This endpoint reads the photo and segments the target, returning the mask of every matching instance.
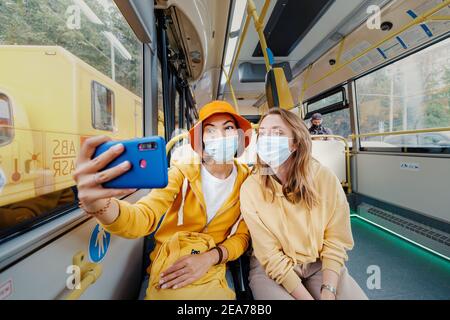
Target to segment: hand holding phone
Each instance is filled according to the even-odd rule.
[[[97,147],[93,158],[99,157],[113,147],[119,144],[123,145],[124,149],[122,153],[103,168],[103,171],[113,168],[127,161],[130,163],[130,169],[126,172],[118,176],[111,180],[102,183],[103,188],[109,188],[122,189],[126,188],[141,189],[163,188],[167,186],[168,182],[168,169],[166,153],[166,145],[164,139],[158,136],[152,137],[139,138],[123,141],[112,141],[106,142]]]
[[[78,198],[83,204],[86,210],[93,211],[97,211],[105,206],[105,200],[112,197],[119,197],[128,195],[133,192],[138,188],[151,188],[164,187],[167,183],[167,167],[165,153],[165,144],[163,138],[146,138],[113,142],[110,137],[104,136],[97,136],[86,139],[83,143],[77,158],[75,171],[73,177],[77,185],[78,193]],[[145,143],[156,142],[150,150],[139,150],[139,145]],[[145,164],[139,160],[146,160],[146,166],[144,171],[138,164]],[[130,174],[125,174],[134,168],[134,171]],[[136,175],[139,176],[137,180],[133,180]],[[122,189],[115,189],[121,185]],[[123,177],[128,177],[128,181]],[[143,151],[149,151],[147,154]],[[154,163],[152,159],[156,159]],[[138,175],[142,172],[142,176]],[[146,149],[145,145],[142,148]]]

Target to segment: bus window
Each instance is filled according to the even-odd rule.
[[[0,94],[0,146],[8,144],[12,141],[13,137],[13,127],[12,129],[13,123],[12,114],[10,102],[6,95]]]
[[[26,1],[0,1],[0,120],[0,243],[54,218],[77,208],[77,191],[72,177],[76,167],[76,159],[82,142],[87,137],[100,134],[106,134],[117,140],[134,138],[143,134],[142,112],[137,115],[133,112],[136,105],[142,104],[143,62],[143,45],[138,39],[113,0],[91,1],[79,1],[65,0],[55,1],[30,0]]]
[[[313,112],[328,106],[339,104],[343,104],[344,102],[344,95],[342,90],[339,91],[331,95],[319,100],[309,103],[307,103],[307,112],[309,113],[313,113]]]
[[[386,133],[398,131],[412,131],[422,129],[445,128],[450,126],[450,58],[450,37],[405,58],[356,80],[356,95],[360,133]],[[450,153],[450,133],[445,131],[402,135],[386,135],[361,138],[362,151],[386,149],[382,151]]]
[[[350,114],[349,108],[345,98],[345,88],[340,87],[311,100],[306,103],[306,107],[307,113],[305,119],[305,123],[309,129],[311,125],[311,118],[314,113],[318,113],[322,114],[322,125],[331,130],[332,134],[341,136],[348,139],[351,133]]]
[[[98,130],[113,131],[114,124],[114,93],[110,90],[97,82],[93,81],[92,84],[92,109],[93,127]]]

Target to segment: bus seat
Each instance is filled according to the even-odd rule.
[[[345,145],[343,142],[336,140],[312,140],[312,156],[317,160],[323,165],[327,167],[333,171],[341,182],[346,182],[346,164]]]

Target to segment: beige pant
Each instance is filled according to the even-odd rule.
[[[294,299],[283,287],[267,276],[264,269],[256,258],[252,255],[250,262],[249,284],[255,300],[292,300]],[[320,290],[322,283],[322,279],[323,275],[321,270],[322,264],[320,260],[306,265],[297,265],[294,269],[297,274],[301,279],[302,283],[312,296],[316,300],[320,299]],[[344,266],[341,271],[337,288],[336,300],[364,300],[368,299],[366,295],[353,278],[348,273],[347,269]]]

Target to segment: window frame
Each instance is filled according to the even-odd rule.
[[[433,156],[439,156],[450,157],[450,147],[425,147],[415,146],[407,147],[409,146],[385,147],[363,147],[361,143],[361,137],[357,136],[356,139],[358,147],[358,152],[369,153],[373,154],[376,153],[381,153],[391,155],[426,156],[426,155]],[[408,52],[403,54],[360,75],[352,79],[353,87],[353,101],[356,119],[355,124],[356,125],[358,134],[361,134],[360,125],[360,118],[357,91],[357,81],[391,65],[423,51],[424,50],[450,38],[450,33],[446,33],[428,42],[417,47]],[[401,137],[410,135],[409,133],[404,135],[398,135]],[[418,141],[420,133],[416,133]],[[394,135],[385,135],[385,137],[396,136]]]
[[[11,136],[10,134],[9,139],[4,142],[2,142],[0,143],[0,147],[4,147],[4,146],[8,145],[13,142],[15,136],[14,123],[14,116],[12,104],[11,100],[7,94],[0,92],[0,99],[3,97],[7,98],[6,99],[7,106],[9,113],[9,118],[10,122],[9,126],[11,126],[10,130],[11,132]]]
[[[114,132],[115,124],[115,114],[116,116],[115,107],[115,92],[108,87],[99,82],[95,80],[91,80],[91,124],[94,129],[104,131],[110,132]],[[111,123],[111,129],[98,128],[96,125],[95,98],[95,86],[98,85],[106,89],[107,93],[111,93],[112,108]]]
[[[304,102],[306,113],[303,120],[308,120],[315,113],[320,113],[323,115],[348,108],[349,108],[349,101],[348,101],[345,87],[345,83],[338,86],[316,96]],[[313,103],[317,102],[332,96],[340,92],[342,95],[342,101],[332,104],[326,106],[309,112],[309,105]]]

